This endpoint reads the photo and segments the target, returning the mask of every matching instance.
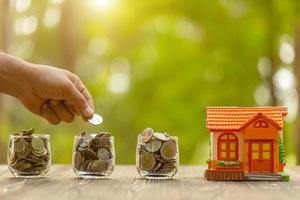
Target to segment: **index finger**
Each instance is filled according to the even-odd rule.
[[[93,99],[89,92],[84,85],[80,79],[79,79],[75,85],[78,90],[79,90],[86,100],[91,108],[94,109],[94,104]]]
[[[71,81],[64,89],[63,92],[66,100],[70,102],[73,106],[81,112],[83,117],[90,118],[94,114],[94,110],[93,109],[89,104],[85,97],[83,95]]]

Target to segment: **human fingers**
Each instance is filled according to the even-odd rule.
[[[81,113],[78,109],[77,111],[76,109],[72,104],[67,101],[63,101],[63,103],[67,108],[73,115],[81,115]]]
[[[76,85],[76,87],[81,93],[85,98],[87,101],[90,107],[94,109],[94,103],[92,97],[89,92],[84,85],[80,79],[78,79],[75,85]],[[82,116],[83,120],[87,121],[90,117]]]
[[[47,120],[50,124],[55,125],[59,124],[61,120],[59,118],[56,114],[54,110],[52,108],[49,102],[47,101],[45,101],[41,106],[41,116]]]
[[[94,109],[94,104],[93,99],[89,92],[83,83],[79,78],[75,84],[76,88],[79,90],[86,100],[91,108]]]
[[[88,118],[89,118],[94,114],[94,110],[93,109],[83,95],[76,87],[71,81],[63,88],[63,95],[68,102],[72,104],[75,108],[75,109],[79,110],[82,116]]]
[[[74,120],[74,116],[67,108],[63,103],[62,101],[51,100],[50,103],[51,107],[56,114],[58,118],[62,121],[67,122],[72,122]]]

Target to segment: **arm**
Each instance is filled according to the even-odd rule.
[[[12,56],[0,52],[0,92],[2,92],[15,97],[30,111],[48,120],[52,124],[57,124],[61,121],[69,122],[73,120],[75,115],[80,115],[84,118],[89,118],[93,115],[94,109],[93,99],[81,81],[79,77],[69,71],[48,66],[32,64]]]

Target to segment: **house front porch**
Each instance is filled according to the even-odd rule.
[[[263,181],[289,181],[289,176],[286,172],[274,173],[245,173],[244,171],[228,170],[215,170],[207,169],[205,172],[204,176],[207,180],[220,181],[243,181],[241,180],[250,181],[260,180]]]
[[[205,171],[205,175],[204,175],[207,180],[224,181],[229,180],[227,181],[233,180],[231,181],[236,181],[245,180],[245,175],[244,171],[232,170],[212,170],[208,169]]]

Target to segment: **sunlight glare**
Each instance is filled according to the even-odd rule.
[[[52,28],[56,26],[58,24],[59,24],[60,19],[61,15],[60,10],[55,8],[51,8],[47,9],[44,15],[43,20],[43,24],[48,28]]]
[[[295,52],[293,47],[292,44],[291,44],[287,42],[283,42],[281,45],[279,54],[280,58],[281,59],[283,63],[287,64],[291,64],[294,60],[295,56]]]
[[[17,0],[16,3],[16,8],[17,12],[21,13],[24,12],[30,8],[31,4],[31,0]]]
[[[94,1],[95,4],[97,8],[106,9],[109,7],[110,7],[111,3],[111,0],[91,0]]]
[[[291,70],[287,68],[282,67],[276,72],[273,78],[273,82],[276,87],[282,90],[286,90],[292,88],[294,86],[295,80],[294,76]]]
[[[110,68],[111,75],[108,81],[107,89],[112,93],[119,94],[126,93],[130,88],[130,64],[127,58],[123,57],[118,57],[112,61]]]

